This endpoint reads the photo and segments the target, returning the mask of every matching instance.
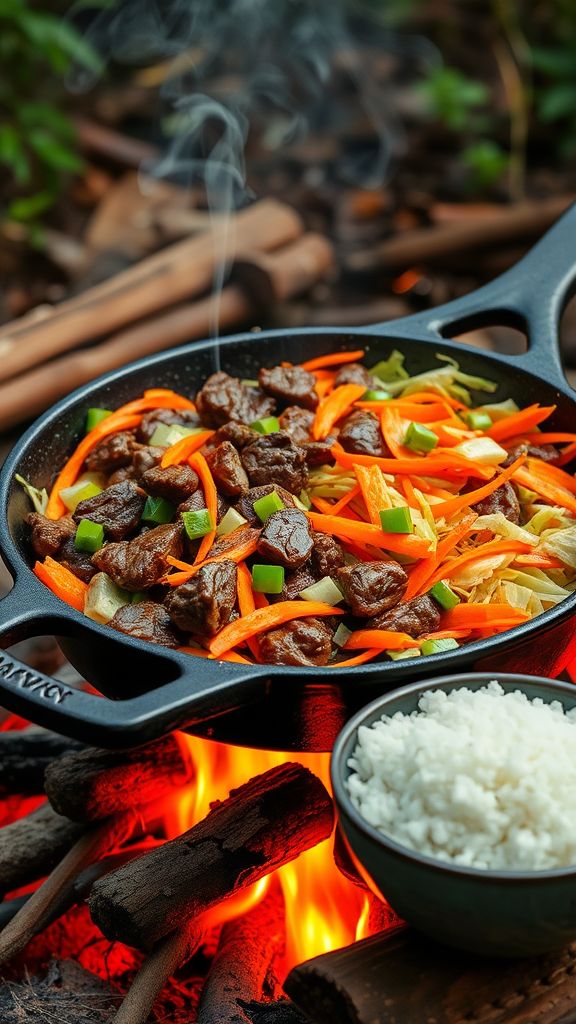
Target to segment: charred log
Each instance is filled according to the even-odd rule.
[[[16,793],[29,795],[42,793],[44,789],[44,773],[49,764],[56,758],[81,748],[81,744],[75,741],[44,730],[16,730],[0,733],[0,795],[8,793]]]
[[[24,818],[18,820],[0,830],[0,892],[7,892],[34,881],[50,872],[83,833],[85,827],[57,814],[49,804],[45,804]]]

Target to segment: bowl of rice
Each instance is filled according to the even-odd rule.
[[[359,870],[373,891],[388,902],[405,921],[436,940],[480,954],[516,957],[557,950],[576,939],[576,686],[523,675],[475,673],[429,680],[397,690],[375,701],[355,715],[337,737],[330,766],[341,831]]]

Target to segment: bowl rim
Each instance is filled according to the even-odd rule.
[[[344,759],[348,757],[347,749],[358,728],[381,709],[383,714],[398,699],[414,694],[421,694],[431,689],[460,689],[468,684],[495,681],[505,684],[506,689],[521,689],[527,685],[544,685],[551,690],[551,702],[555,699],[562,700],[562,695],[570,695],[576,703],[576,685],[547,678],[518,673],[482,672],[469,672],[430,678],[392,690],[366,705],[351,717],[338,735],[333,748],[330,761],[331,784],[337,811],[337,822],[346,817],[367,838],[401,860],[414,863],[430,870],[476,881],[524,884],[530,882],[560,879],[576,875],[576,864],[558,868],[528,871],[483,869],[463,866],[438,859],[411,849],[380,832],[364,819],[351,800],[345,785],[348,769]],[[362,860],[354,850],[354,856],[363,864]]]

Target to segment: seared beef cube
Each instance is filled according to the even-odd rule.
[[[259,373],[259,385],[265,392],[283,403],[299,405],[307,409],[313,410],[318,406],[319,396],[315,389],[316,379],[313,374],[299,366],[291,367],[276,366],[270,369],[262,368]]]
[[[363,410],[356,410],[344,420],[338,436],[338,441],[346,451],[355,454],[365,454],[380,457],[390,457],[390,453],[384,441],[377,417],[371,411]]]
[[[284,585],[280,594],[276,596],[268,595],[271,602],[277,601],[296,600],[301,592],[314,584],[318,580],[311,571],[308,565],[304,566],[292,572],[286,573]]]
[[[256,542],[260,534],[260,530],[247,525],[238,528],[229,534],[218,538],[214,542],[208,553],[207,557],[220,557],[235,549],[241,545],[252,541]]]
[[[108,477],[108,486],[112,486],[116,484],[122,483],[128,480],[132,480],[137,479],[133,465],[130,466],[123,467],[117,470]]]
[[[205,497],[203,491],[199,488],[189,497],[179,505],[177,509],[178,513],[189,511],[198,511],[206,507]],[[218,494],[217,503],[217,523],[218,525],[228,510],[229,506]]]
[[[313,549],[311,561],[311,565],[320,577],[329,576],[336,576],[338,570],[345,565],[344,551],[340,544],[331,536],[328,534],[313,532]]]
[[[164,469],[159,466],[154,466],[143,473],[141,480],[142,486],[149,495],[163,498],[175,505],[184,501],[198,489],[199,479],[197,475],[190,466],[184,464],[171,466]]]
[[[215,448],[206,452],[205,457],[219,492],[228,497],[237,497],[249,488],[249,483],[247,475],[242,465],[238,451],[230,441],[224,441]]]
[[[332,631],[322,620],[310,617],[291,621],[260,636],[259,641],[260,652],[263,662],[271,664],[320,666],[328,664],[332,649]]]
[[[97,569],[106,573],[121,587],[129,591],[147,590],[159,581],[171,567],[167,560],[168,556],[181,558],[183,550],[183,524],[179,523],[159,525],[130,541],[107,544],[92,556],[92,563]]]
[[[91,560],[91,554],[80,551],[76,548],[73,537],[69,537],[64,543],[59,553],[58,560],[78,578],[88,584],[96,573],[96,570]]]
[[[345,566],[337,570],[337,581],[354,615],[365,617],[379,615],[400,602],[406,590],[408,582],[408,575],[398,563],[393,561],[373,561],[371,562],[360,562],[352,566]]]
[[[261,526],[261,521],[254,509],[254,502],[274,491],[276,492],[283,503],[285,507],[295,507],[294,497],[283,488],[270,483],[268,484],[250,488],[238,501],[235,507],[239,514],[243,516],[250,525]]]
[[[58,520],[52,520],[37,512],[30,512],[26,518],[26,522],[31,530],[31,540],[35,553],[41,558],[57,555],[67,538],[75,535],[76,527],[70,517],[66,516]]]
[[[203,422],[210,427],[219,427],[231,420],[248,425],[258,419],[271,415],[275,409],[274,400],[264,394],[261,390],[247,386],[240,379],[232,377],[224,372],[220,371],[211,375],[196,396],[196,405]]]
[[[546,444],[539,446],[526,443],[521,443],[510,450],[505,461],[500,464],[500,468],[505,468],[512,464],[520,455],[525,454],[531,457],[539,459],[544,462],[553,464],[557,462],[561,454],[554,445]]]
[[[159,465],[166,449],[158,446],[139,446],[137,451],[134,454],[132,463],[135,479],[140,483],[145,472]]]
[[[334,388],[346,384],[356,384],[365,386],[366,389],[382,388],[383,386],[380,381],[376,378],[360,363],[351,363],[344,365],[337,373],[334,382]]]
[[[121,540],[136,529],[140,522],[145,503],[146,497],[133,481],[125,481],[107,488],[97,495],[82,501],[77,505],[73,518],[78,523],[83,519],[88,519],[103,526],[107,536],[115,541]]]
[[[200,419],[195,410],[190,409],[176,410],[164,408],[158,408],[145,413],[138,428],[137,435],[138,440],[144,444],[149,445],[151,439],[156,429],[160,424],[175,425],[179,425],[187,427],[196,427],[200,425]]]
[[[216,445],[226,441],[231,442],[238,451],[253,441],[258,437],[258,432],[242,423],[230,421],[219,428],[210,440]]]
[[[165,605],[173,622],[184,632],[193,634],[202,638],[215,636],[229,621],[236,601],[237,585],[237,565],[228,559],[206,564],[190,581],[175,588],[165,601]]]
[[[248,475],[252,487],[268,483],[277,484],[293,494],[299,495],[301,491],[306,485],[308,477],[304,450],[293,443],[290,437],[283,432],[275,432],[263,436],[245,448],[241,452],[242,463]]]
[[[267,559],[290,569],[300,568],[308,559],[313,547],[313,542],[309,522],[305,514],[297,508],[290,508],[275,512],[267,520],[260,535],[258,543],[258,553]]]
[[[321,441],[315,441],[302,444],[305,455],[306,462],[309,467],[324,465],[333,463],[335,460],[331,450],[336,438],[334,437],[328,437]]]
[[[423,595],[406,602],[402,602],[390,610],[378,616],[367,624],[368,628],[407,633],[411,637],[416,638],[423,634],[436,631],[440,625],[441,613],[435,601],[427,595]]]
[[[130,465],[136,448],[136,444],[133,433],[128,431],[124,431],[108,436],[94,448],[88,455],[85,461],[88,471],[109,474]]]
[[[180,646],[181,641],[175,629],[170,616],[164,606],[154,601],[143,601],[138,603],[122,606],[107,624],[113,628],[136,639],[151,642],[166,647],[174,648]]]
[[[286,408],[279,418],[279,422],[281,429],[289,435],[295,443],[300,444],[310,441],[311,437],[312,426],[315,418],[312,412],[297,405]]]
[[[511,522],[518,525],[521,517],[519,500],[514,486],[510,482],[506,482],[485,498],[471,506],[480,516],[501,512]],[[468,481],[461,493],[465,493],[478,487],[478,481]]]

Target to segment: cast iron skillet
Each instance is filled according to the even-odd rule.
[[[512,397],[522,406],[535,401],[557,405],[551,429],[575,430],[576,397],[563,377],[558,350],[558,320],[576,282],[576,209],[574,205],[534,249],[514,268],[471,295],[422,314],[360,330],[325,329],[264,332],[199,343],[151,357],[104,376],[66,398],[29,428],[7,459],[0,480],[0,550],[14,578],[14,588],[0,604],[0,649],[38,634],[57,634],[68,658],[105,697],[74,690],[27,668],[0,650],[0,704],[40,724],[107,747],[135,745],[178,727],[228,742],[286,750],[329,750],[338,731],[354,710],[386,691],[416,678],[468,670],[522,672],[544,676],[558,674],[576,652],[573,624],[576,616],[576,595],[513,631],[415,662],[370,663],[349,670],[236,665],[202,660],[132,639],[92,622],[58,600],[35,578],[30,568],[32,555],[22,521],[29,509],[28,500],[13,479],[16,472],[40,487],[50,485],[56,472],[81,435],[88,406],[115,408],[153,386],[171,387],[191,395],[217,367],[246,378],[256,377],[258,368],[287,359],[296,362],[336,350],[366,347],[368,367],[387,355],[395,345],[406,351],[408,369],[416,373],[435,365],[434,352],[453,354],[466,371],[493,379],[501,386],[491,401]],[[447,340],[469,329],[498,323],[512,325],[528,333],[529,351],[517,356],[487,354]]]

